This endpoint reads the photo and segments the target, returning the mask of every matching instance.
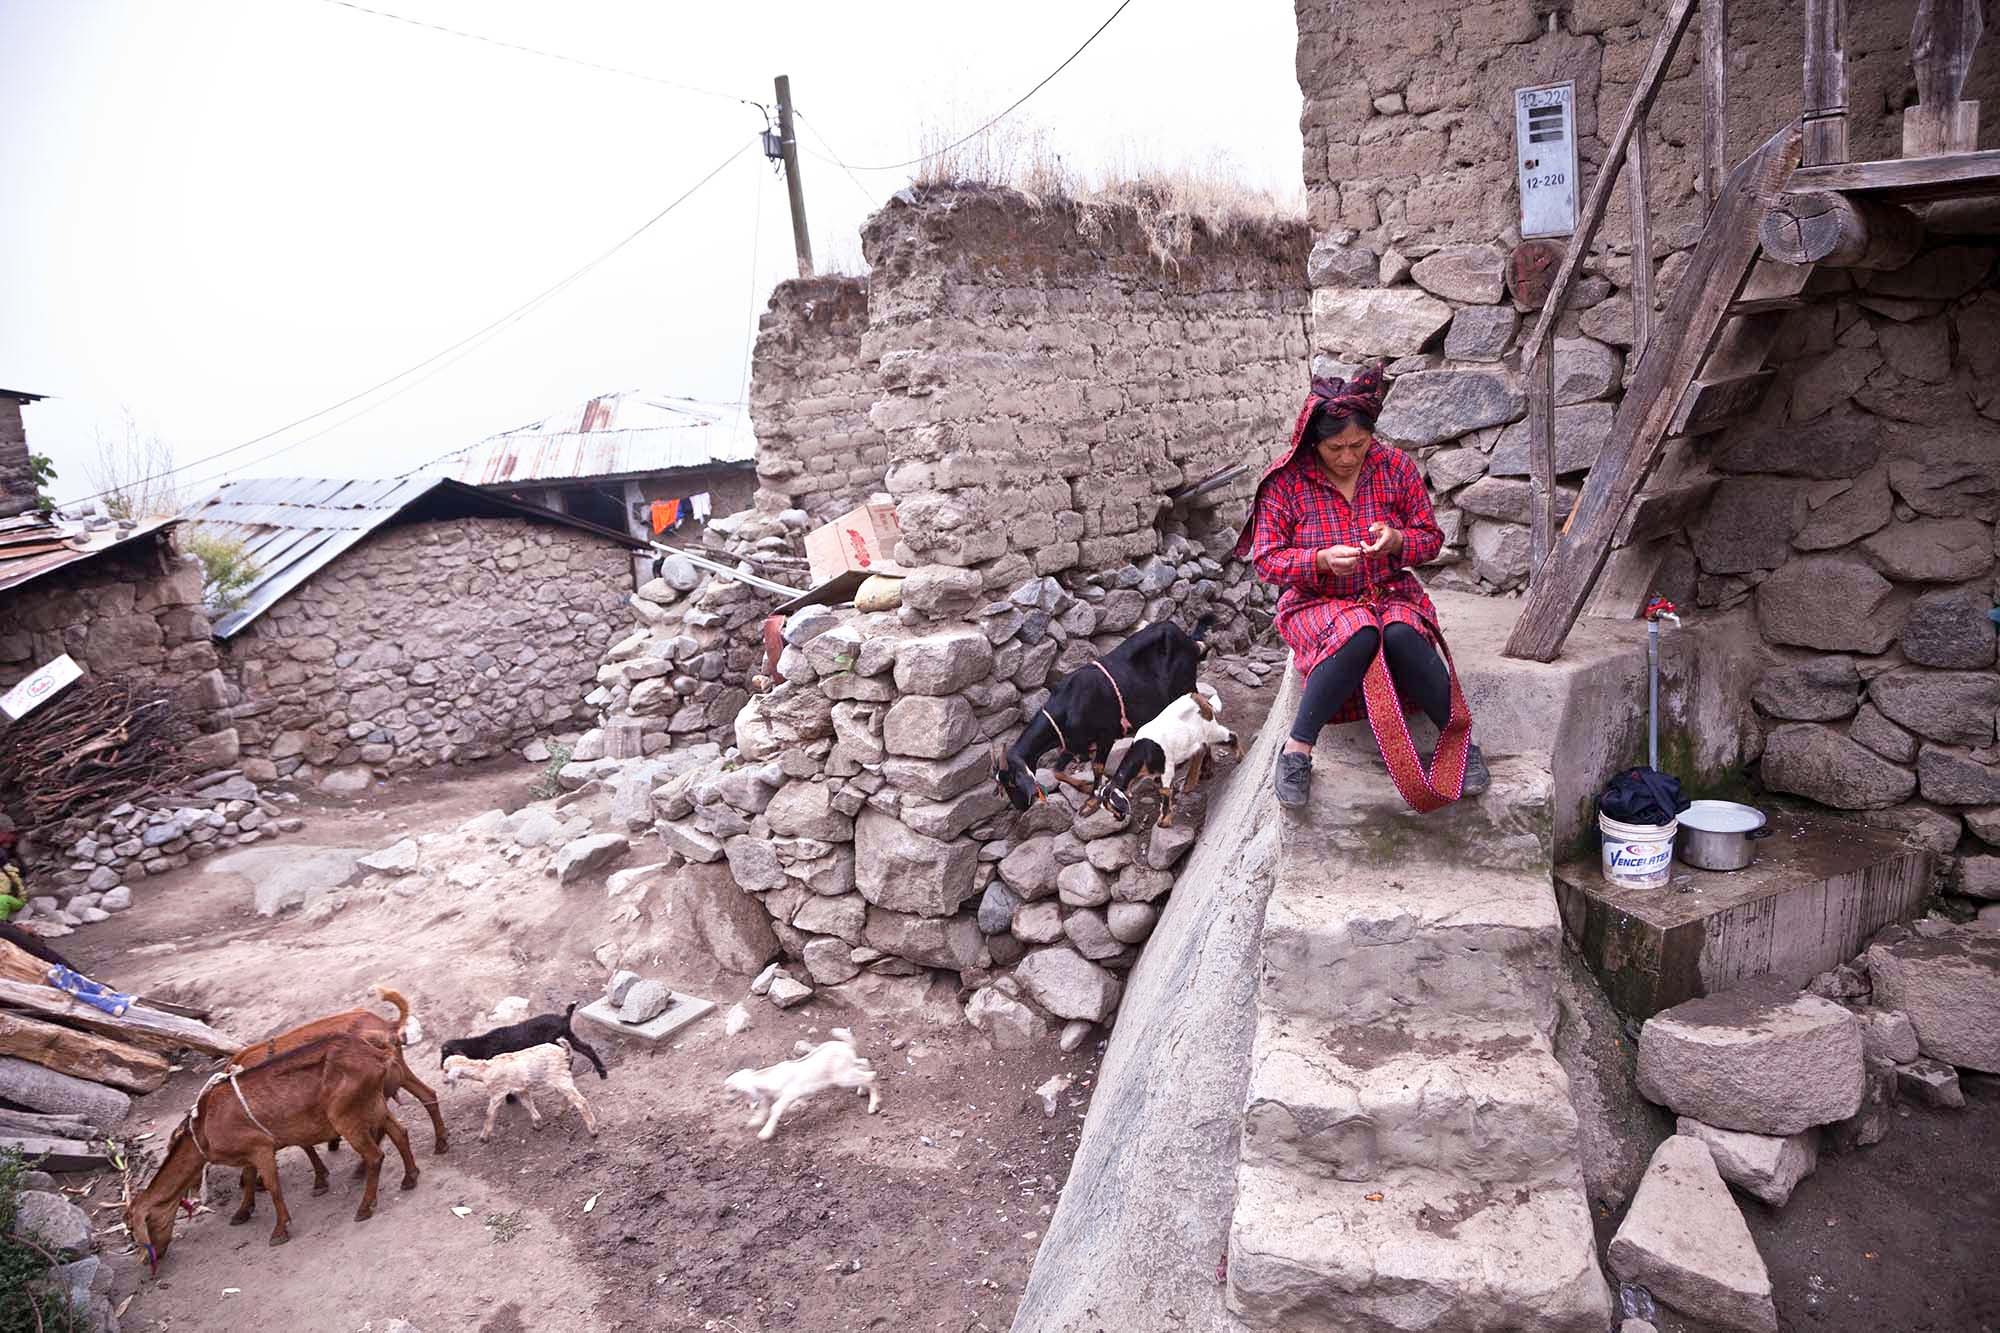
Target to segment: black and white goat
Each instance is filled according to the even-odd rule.
[[[1131,788],[1148,774],[1157,778],[1161,802],[1158,824],[1164,828],[1172,825],[1177,770],[1184,770],[1182,794],[1191,793],[1199,783],[1210,745],[1226,745],[1233,754],[1240,752],[1236,735],[1220,722],[1222,699],[1211,685],[1203,684],[1175,701],[1139,730],[1125,751],[1118,769],[1098,790],[1101,801],[1120,821],[1131,817]]]
[[[454,1038],[443,1042],[440,1048],[440,1068],[449,1057],[456,1055],[475,1060],[488,1060],[503,1054],[563,1041],[573,1050],[586,1056],[603,1080],[608,1077],[605,1066],[593,1048],[576,1036],[571,1027],[571,1017],[578,1006],[573,1002],[563,1014],[544,1014],[470,1037]]]
[[[1047,794],[1034,775],[1042,756],[1055,751],[1051,765],[1058,781],[1091,794],[1083,810],[1094,811],[1112,746],[1156,717],[1173,700],[1193,691],[1212,618],[1204,616],[1190,632],[1169,621],[1143,627],[1105,655],[1064,675],[1011,747],[993,746],[993,780],[1016,810],[1024,810]],[[1062,771],[1078,760],[1091,762],[1094,776],[1087,781]]]

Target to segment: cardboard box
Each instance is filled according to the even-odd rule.
[[[866,504],[810,532],[804,540],[811,579],[815,586],[847,573],[874,574],[901,574],[906,572],[890,558],[901,535],[894,504]]]

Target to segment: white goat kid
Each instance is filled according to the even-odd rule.
[[[484,1125],[479,1137],[482,1142],[489,1140],[498,1110],[510,1094],[518,1097],[529,1112],[532,1127],[539,1129],[543,1120],[529,1092],[538,1084],[556,1091],[577,1110],[588,1133],[594,1138],[598,1132],[595,1116],[570,1075],[570,1045],[565,1039],[481,1060],[459,1055],[448,1056],[443,1062],[446,1085],[467,1081],[483,1086],[490,1096]]]
[[[752,1102],[751,1128],[761,1127],[758,1138],[769,1141],[777,1130],[781,1116],[796,1102],[826,1088],[843,1088],[868,1094],[870,1115],[879,1111],[880,1099],[870,1062],[856,1053],[850,1030],[834,1027],[831,1039],[808,1049],[800,1057],[760,1069],[740,1069],[725,1079],[725,1087]]]
[[[1159,826],[1171,827],[1175,800],[1174,782],[1178,768],[1187,767],[1182,793],[1191,792],[1199,783],[1210,745],[1227,745],[1233,754],[1239,751],[1237,736],[1221,724],[1222,701],[1213,686],[1200,682],[1196,690],[1171,702],[1163,711],[1136,731],[1117,769],[1100,790],[1101,803],[1122,821],[1131,815],[1130,790],[1147,774],[1157,777],[1161,800]]]

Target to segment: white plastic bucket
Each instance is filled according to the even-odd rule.
[[[1678,821],[1659,826],[1626,824],[1599,813],[1603,876],[1608,882],[1622,887],[1643,888],[1663,888],[1669,882]]]

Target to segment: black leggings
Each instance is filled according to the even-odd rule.
[[[1293,739],[1311,745],[1320,731],[1356,691],[1380,647],[1400,695],[1412,697],[1441,730],[1448,722],[1450,713],[1450,676],[1439,654],[1422,635],[1403,622],[1391,622],[1383,633],[1370,626],[1356,631],[1341,648],[1314,668],[1307,680],[1301,704],[1290,734]]]

